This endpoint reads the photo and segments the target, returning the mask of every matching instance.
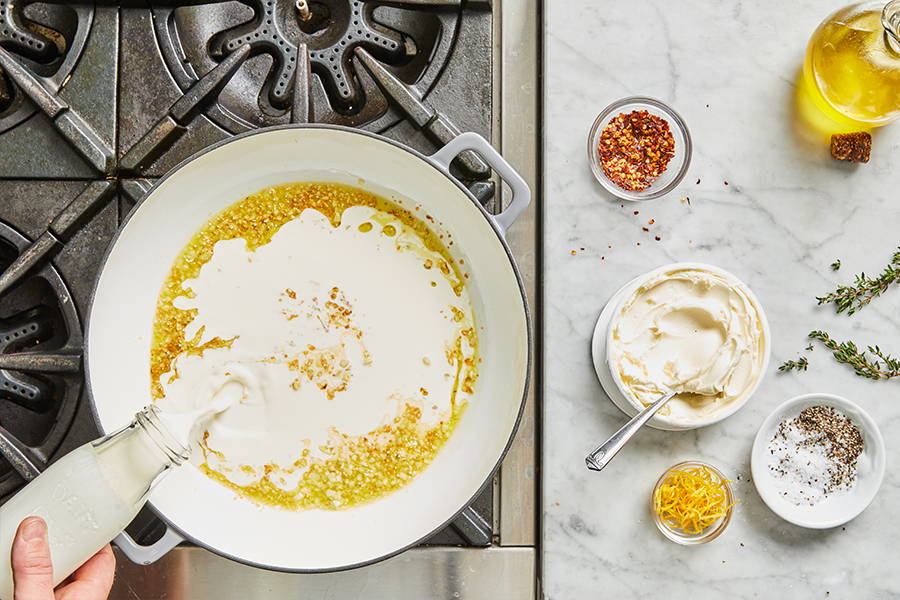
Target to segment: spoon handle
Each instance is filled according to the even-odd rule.
[[[660,408],[675,396],[677,392],[669,392],[644,409],[608,439],[595,448],[585,459],[587,467],[592,470],[601,471],[608,463],[624,446],[639,429],[657,413]]]

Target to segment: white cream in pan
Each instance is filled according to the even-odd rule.
[[[174,359],[173,370],[159,377],[164,393],[160,406],[180,412],[206,401],[226,379],[236,379],[245,385],[244,400],[209,423],[202,450],[194,453],[194,459],[235,486],[257,486],[262,474],[269,473],[263,493],[295,492],[311,463],[299,459],[337,460],[345,450],[324,452],[322,448],[373,436],[388,444],[391,433],[377,429],[390,425],[410,406],[422,412],[414,427],[421,433],[453,418],[468,396],[460,381],[459,361],[475,361],[474,320],[469,298],[452,270],[446,271],[446,255],[428,248],[421,235],[398,219],[371,206],[352,206],[344,210],[337,228],[319,211],[309,208],[280,227],[268,243],[250,251],[244,238],[221,240],[197,277],[183,282],[184,294],[174,299],[174,308],[197,311],[183,333],[199,345],[215,337],[233,342],[223,347],[183,352]],[[328,468],[343,473],[348,467],[336,463]],[[345,460],[357,460],[347,450]]]

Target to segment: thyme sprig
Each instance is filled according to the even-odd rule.
[[[871,379],[878,380],[890,379],[896,377],[900,377],[900,360],[881,350],[879,346],[868,346],[867,352],[872,356],[867,355],[866,351],[860,351],[852,341],[838,342],[832,339],[829,334],[823,331],[816,330],[809,333],[809,337],[820,341],[832,352],[835,359],[851,367],[857,375]]]
[[[900,247],[894,254],[890,262],[876,278],[869,278],[864,272],[856,275],[853,285],[840,286],[833,292],[821,297],[817,297],[819,305],[833,303],[836,307],[837,313],[845,312],[850,316],[867,305],[871,301],[879,296],[894,283],[900,283]]]
[[[790,360],[786,361],[777,369],[782,372],[787,372],[795,370],[803,371],[807,371],[809,365],[808,360],[805,356],[801,356],[796,360]]]

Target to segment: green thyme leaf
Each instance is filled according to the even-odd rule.
[[[819,305],[830,303],[835,305],[837,313],[846,312],[849,316],[861,309],[888,289],[893,283],[900,283],[900,247],[893,256],[890,262],[876,278],[870,278],[864,273],[857,274],[853,285],[840,286],[833,292],[821,297],[817,297]],[[831,265],[836,265],[840,266],[840,260]]]
[[[829,334],[823,331],[816,330],[809,333],[809,337],[819,341],[830,350],[837,361],[851,367],[857,375],[874,380],[882,380],[900,377],[900,360],[881,350],[879,346],[869,346],[866,351],[860,351],[852,341],[838,342],[832,339]]]
[[[786,361],[777,369],[782,372],[786,372],[795,370],[802,371],[806,371],[808,368],[808,360],[805,356],[801,356],[796,360],[790,360]]]

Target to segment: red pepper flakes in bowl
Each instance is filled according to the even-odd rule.
[[[643,191],[652,185],[653,181],[662,175],[675,154],[675,141],[667,121],[644,110],[635,110],[628,113],[621,113],[609,121],[601,133],[598,148],[601,166],[608,179],[620,188],[630,191]]]

